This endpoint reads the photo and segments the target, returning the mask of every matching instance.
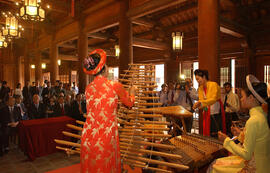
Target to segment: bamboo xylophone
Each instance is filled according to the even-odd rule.
[[[152,90],[156,87],[155,76],[155,65],[147,64],[129,64],[129,69],[124,71],[125,73],[120,80],[127,89],[132,85],[138,86],[135,98],[135,103],[131,110],[119,102],[118,116],[119,130],[119,135],[121,158],[122,162],[133,167],[139,167],[144,169],[148,169],[153,171],[169,173],[176,171],[184,171],[194,166],[192,163],[197,163],[205,157],[216,151],[220,150],[221,146],[213,141],[204,139],[199,136],[189,135],[182,136],[181,138],[174,138],[170,139],[172,136],[168,134],[169,128],[167,127],[170,123],[166,121],[162,113],[163,112],[147,111],[150,108],[154,109],[162,105],[155,101],[159,98],[156,94],[159,92]],[[57,146],[58,149],[66,151],[68,153],[80,153],[80,144],[72,142],[60,140],[54,140],[58,144],[67,146],[69,147]],[[80,135],[67,132],[63,132],[64,135],[77,139],[80,139]],[[186,116],[191,113],[181,108],[181,110],[177,110],[178,115]],[[73,130],[82,131],[82,128],[74,125],[68,124],[67,126]],[[167,112],[173,112],[174,108],[167,108]],[[76,121],[77,124],[82,125],[85,123],[81,121]],[[207,146],[209,148],[204,150],[203,146]],[[188,153],[196,153],[189,156]]]

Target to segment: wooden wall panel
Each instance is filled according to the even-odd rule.
[[[235,83],[236,88],[242,88],[246,87],[246,76],[248,72],[248,69],[246,65],[246,59],[244,58],[240,58],[242,59],[236,59],[235,68]]]
[[[8,86],[12,89],[14,89],[16,87],[15,80],[16,72],[15,68],[16,68],[15,64],[5,64],[3,67],[3,78],[6,82],[7,81]]]
[[[256,76],[260,81],[264,81],[264,66],[266,65],[270,65],[270,55],[266,55],[264,56],[256,56],[256,67],[254,67],[254,70],[256,70]]]

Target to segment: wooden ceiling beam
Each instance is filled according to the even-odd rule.
[[[97,39],[105,40],[116,41],[117,39],[112,37],[115,37],[113,36],[105,33],[101,33],[97,32],[98,33],[92,33],[88,34],[88,38],[89,37]]]
[[[150,40],[138,38],[134,37],[136,38],[133,38],[133,46],[138,47],[151,49],[158,50],[165,50],[169,49],[169,46],[165,43],[157,41]],[[66,44],[61,44],[63,45],[59,45],[59,47],[68,48],[77,49],[76,45]],[[105,37],[105,36],[102,38],[106,40],[109,39],[109,37]]]
[[[220,17],[220,31],[229,35],[239,38],[244,38],[248,33],[249,32],[250,32],[248,28],[233,21],[228,19],[221,16]]]
[[[150,40],[138,38],[134,37],[136,38],[133,38],[133,46],[138,47],[151,49],[158,50],[165,50],[169,49],[169,46],[165,43],[157,41]]]
[[[101,1],[101,2],[96,4],[90,8],[87,9],[82,12],[83,14],[87,14],[95,12],[101,8],[103,8],[103,7],[111,4],[112,3],[116,1],[114,0],[105,0]]]
[[[58,60],[59,59],[66,61],[78,61],[78,59],[79,61],[78,56],[71,55],[59,54],[58,56]]]
[[[161,19],[165,17],[167,17],[174,14],[179,13],[177,14],[182,13],[184,13],[190,10],[195,9],[196,9],[198,4],[195,2],[192,3],[178,8],[175,8],[171,10],[166,11],[163,13],[159,15],[156,15],[158,16],[154,18]]]
[[[155,0],[151,0],[143,4],[131,9],[127,12],[127,16],[132,19],[134,19],[150,14],[176,5],[188,1],[186,0],[165,0],[159,1]]]
[[[72,44],[69,44],[65,43],[58,46],[64,48],[77,49],[76,45]]]
[[[147,19],[139,18],[136,19],[131,22],[134,24],[135,24],[143,26],[152,28],[153,27],[154,27],[156,23]]]

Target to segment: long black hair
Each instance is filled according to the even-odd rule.
[[[209,80],[208,73],[208,71],[206,70],[198,69],[194,71],[194,75],[197,76],[199,76],[203,78],[204,77],[208,80]]]

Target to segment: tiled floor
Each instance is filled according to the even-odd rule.
[[[42,173],[60,168],[68,166],[79,163],[80,161],[79,155],[75,154],[68,157],[64,152],[60,151],[56,153],[46,156],[35,159],[37,160],[32,161],[28,161],[27,157],[18,149],[13,149],[9,151],[9,153],[0,158],[0,173]]]

